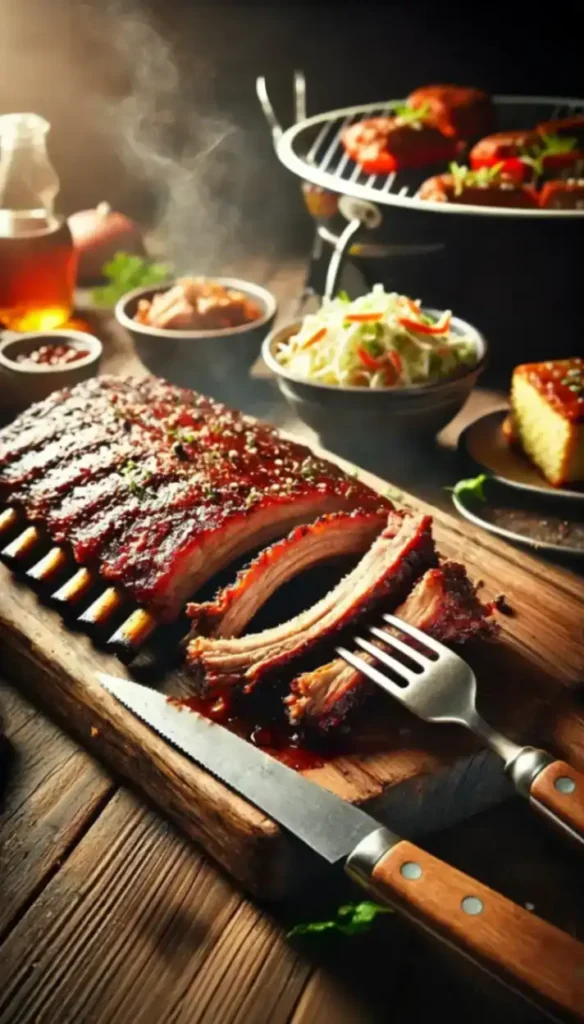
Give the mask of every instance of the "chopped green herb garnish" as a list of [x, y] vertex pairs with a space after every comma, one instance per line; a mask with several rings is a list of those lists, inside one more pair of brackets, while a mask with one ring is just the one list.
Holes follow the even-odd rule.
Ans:
[[330, 920], [310, 922], [297, 925], [288, 932], [287, 938], [308, 935], [319, 934], [325, 932], [335, 932], [350, 936], [362, 933], [369, 930], [378, 916], [394, 913], [391, 909], [371, 901], [364, 901], [360, 903], [343, 905], [339, 908], [334, 919]]
[[412, 123], [423, 122], [431, 113], [431, 108], [428, 102], [419, 107], [415, 108], [405, 105], [397, 105], [392, 108], [392, 113], [405, 123]]
[[455, 195], [460, 195], [465, 187], [488, 187], [492, 182], [496, 182], [499, 177], [504, 164], [500, 162], [490, 167], [483, 167], [473, 171], [464, 165], [460, 165], [452, 161], [449, 165], [449, 171], [454, 180], [454, 185]]
[[137, 466], [134, 460], [130, 460], [121, 468], [120, 472], [127, 484], [130, 491], [137, 497], [141, 499], [148, 495], [147, 486], [153, 474], [148, 470]]
[[167, 280], [172, 275], [172, 268], [168, 265], [154, 262], [145, 258], [120, 251], [116, 253], [112, 259], [106, 263], [102, 269], [102, 273], [109, 283], [105, 285], [92, 290], [92, 299], [95, 305], [102, 307], [112, 307], [124, 295], [135, 288], [158, 284]]
[[444, 488], [458, 497], [464, 494], [471, 495], [483, 503], [487, 500], [484, 491], [484, 487], [486, 482], [489, 478], [487, 474], [481, 474], [476, 477], [460, 480], [452, 487]]
[[540, 145], [531, 149], [525, 147], [524, 154], [520, 157], [521, 161], [532, 168], [536, 177], [542, 176], [544, 169], [545, 159], [550, 156], [559, 155], [571, 152], [577, 148], [578, 140], [573, 137], [565, 137], [557, 135], [546, 135], [542, 133], [541, 137], [542, 141]]
[[337, 299], [338, 299], [345, 303], [350, 303], [351, 301], [350, 297], [346, 291], [347, 290], [340, 290], [337, 295]]

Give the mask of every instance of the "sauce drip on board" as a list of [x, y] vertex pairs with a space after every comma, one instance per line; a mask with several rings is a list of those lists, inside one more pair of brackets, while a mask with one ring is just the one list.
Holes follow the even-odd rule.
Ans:
[[269, 726], [259, 725], [234, 714], [228, 700], [224, 697], [205, 698], [194, 696], [185, 699], [169, 698], [169, 702], [193, 711], [223, 726], [294, 770], [304, 771], [321, 767], [329, 758], [324, 752], [312, 750], [303, 745], [298, 735], [289, 731], [282, 725]]

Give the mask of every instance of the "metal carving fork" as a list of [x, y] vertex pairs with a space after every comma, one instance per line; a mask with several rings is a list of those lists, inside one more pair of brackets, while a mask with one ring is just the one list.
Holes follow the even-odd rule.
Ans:
[[337, 647], [336, 651], [345, 661], [399, 701], [420, 718], [430, 722], [454, 722], [465, 726], [504, 760], [506, 772], [519, 794], [528, 799], [531, 806], [584, 849], [584, 775], [542, 750], [531, 747], [522, 747], [499, 733], [480, 717], [476, 709], [476, 677], [468, 664], [459, 656], [420, 630], [393, 615], [384, 614], [383, 619], [401, 633], [412, 638], [430, 653], [425, 654], [418, 648], [375, 626], [367, 626], [368, 633], [388, 647], [390, 653], [360, 635], [354, 638], [356, 645], [391, 671], [391, 676], [380, 671], [375, 665], [343, 647]]

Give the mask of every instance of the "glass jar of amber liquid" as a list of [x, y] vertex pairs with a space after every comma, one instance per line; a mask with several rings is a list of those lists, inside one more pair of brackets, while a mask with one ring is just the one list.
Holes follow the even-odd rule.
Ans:
[[77, 262], [70, 232], [65, 220], [54, 213], [54, 206], [59, 187], [59, 181], [46, 151], [46, 136], [50, 126], [45, 120], [34, 114], [11, 114], [0, 117], [0, 322], [5, 328], [18, 331], [47, 330], [63, 324], [72, 314]]

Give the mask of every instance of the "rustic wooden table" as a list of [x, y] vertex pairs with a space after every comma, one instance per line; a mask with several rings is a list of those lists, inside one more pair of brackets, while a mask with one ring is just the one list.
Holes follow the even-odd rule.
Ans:
[[[0, 821], [0, 1024], [23, 1022], [125, 1024], [175, 1022], [332, 1024], [430, 1018], [439, 1007], [447, 1007], [449, 1021], [501, 1019], [516, 1024], [544, 1018], [454, 956], [421, 938], [399, 919], [385, 916], [371, 933], [353, 939], [323, 935], [292, 942], [285, 937], [291, 923], [327, 917], [340, 902], [359, 897], [341, 878], [292, 906], [265, 908], [252, 903], [191, 843], [124, 787], [41, 713], [24, 700], [8, 680], [0, 676], [0, 708], [8, 738], [2, 749], [3, 806]], [[584, 939], [584, 919], [580, 861], [561, 841], [533, 821], [526, 807], [513, 800], [433, 838], [427, 845], [436, 853]], [[457, 477], [452, 445], [461, 424], [502, 399], [480, 390], [443, 438], [443, 448], [423, 475], [406, 464], [393, 464], [391, 480], [437, 505], [449, 503], [442, 486]], [[280, 298], [283, 319], [300, 287], [302, 267], [295, 261], [274, 265], [260, 260], [245, 267], [245, 277], [268, 283]], [[259, 366], [246, 409], [292, 430], [299, 428]], [[137, 361], [128, 339], [104, 325], [105, 370], [126, 371]]]

